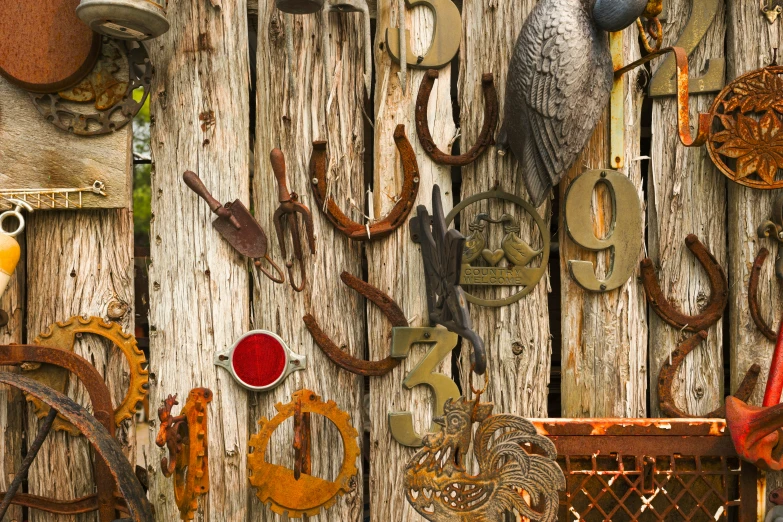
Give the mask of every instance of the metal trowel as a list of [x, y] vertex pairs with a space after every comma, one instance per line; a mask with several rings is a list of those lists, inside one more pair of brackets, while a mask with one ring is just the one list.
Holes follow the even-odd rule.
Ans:
[[[268, 244], [267, 237], [263, 229], [242, 202], [238, 199], [223, 205], [211, 195], [198, 176], [193, 171], [186, 171], [182, 177], [187, 186], [208, 203], [210, 210], [218, 216], [211, 224], [224, 239], [228, 241], [240, 254], [255, 260], [255, 264], [268, 278], [277, 283], [283, 283], [285, 279], [284, 273], [270, 258], [267, 251]], [[280, 276], [275, 277], [261, 266], [259, 259], [266, 259]]]

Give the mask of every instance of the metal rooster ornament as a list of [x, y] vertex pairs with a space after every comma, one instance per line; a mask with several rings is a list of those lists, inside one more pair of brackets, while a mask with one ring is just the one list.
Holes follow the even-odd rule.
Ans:
[[[407, 500], [420, 515], [432, 522], [494, 522], [504, 519], [504, 514], [516, 512], [534, 522], [549, 522], [557, 519], [559, 491], [566, 488], [565, 477], [555, 460], [557, 454], [554, 444], [546, 437], [538, 434], [532, 423], [519, 416], [507, 414], [492, 415], [493, 403], [480, 403], [480, 397], [470, 401], [463, 398], [445, 403], [443, 417], [433, 419], [444, 427], [442, 431], [424, 438], [425, 447], [415, 454], [406, 466], [404, 483]], [[464, 464], [472, 441], [478, 471], [474, 474], [468, 472]], [[480, 423], [473, 438], [473, 423]]]
[[498, 139], [498, 147], [501, 151], [510, 148], [522, 165], [526, 187], [534, 206], [538, 207], [572, 165], [586, 144], [608, 103], [613, 83], [613, 68], [607, 33], [621, 30], [633, 24], [645, 10], [648, 0], [541, 0], [536, 5], [520, 32], [509, 67], [503, 124]]

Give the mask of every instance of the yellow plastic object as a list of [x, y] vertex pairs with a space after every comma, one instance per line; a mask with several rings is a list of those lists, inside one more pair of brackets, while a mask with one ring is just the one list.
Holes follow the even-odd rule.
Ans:
[[0, 297], [1, 299], [5, 291], [19, 261], [21, 252], [18, 242], [10, 235], [0, 233]]

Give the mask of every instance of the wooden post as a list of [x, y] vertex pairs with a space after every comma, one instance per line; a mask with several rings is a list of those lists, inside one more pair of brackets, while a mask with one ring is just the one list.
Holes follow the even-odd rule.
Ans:
[[[251, 403], [249, 433], [258, 432], [257, 422], [263, 417], [270, 419], [276, 414], [275, 403], [289, 403], [292, 392], [304, 387], [315, 391], [325, 401], [331, 400], [350, 415], [353, 426], [362, 434], [363, 380], [333, 364], [315, 344], [302, 319], [305, 314], [313, 314], [327, 334], [346, 351], [362, 359], [365, 353], [365, 324], [362, 298], [342, 284], [339, 275], [344, 270], [361, 277], [361, 246], [339, 233], [323, 215], [313, 197], [308, 168], [313, 140], [326, 140], [328, 154], [338, 176], [333, 184], [332, 197], [345, 212], [351, 215], [347, 197], [363, 202], [364, 102], [362, 18], [360, 14], [329, 14], [329, 27], [332, 62], [326, 66], [326, 74], [332, 74], [332, 92], [326, 91], [324, 51], [321, 47], [321, 15], [286, 15], [275, 8], [273, 2], [259, 2], [258, 26], [256, 138], [253, 195], [257, 218], [269, 235], [270, 253], [282, 268], [293, 256], [289, 228], [285, 225], [288, 259], [283, 259], [271, 217], [279, 204], [277, 187], [269, 159], [270, 150], [278, 146], [285, 154], [289, 190], [299, 193], [299, 199], [313, 213], [317, 252], [314, 256], [306, 245], [305, 228], [300, 226], [308, 283], [301, 293], [294, 292], [289, 282], [276, 285], [259, 273], [254, 276], [253, 327], [272, 331], [281, 336], [295, 352], [307, 356], [307, 370], [293, 374], [279, 387], [268, 393], [258, 394]], [[322, 417], [313, 414], [312, 459], [313, 475], [328, 479], [334, 478], [342, 464], [342, 445], [338, 432]], [[361, 521], [363, 512], [362, 463], [356, 460], [360, 471], [353, 483], [353, 490], [339, 498], [335, 505], [310, 520], [329, 521]], [[293, 469], [293, 433], [287, 423], [274, 435], [269, 450], [275, 462]], [[251, 488], [249, 520], [285, 520], [260, 503]], [[286, 59], [285, 26], [293, 22], [294, 63]], [[293, 97], [288, 78], [295, 78]], [[302, 281], [298, 270], [294, 268], [296, 282]]]
[[[612, 168], [614, 162], [609, 153], [609, 107], [581, 156], [559, 186], [561, 214], [559, 220], [562, 332], [562, 417], [646, 417], [646, 379], [647, 329], [645, 297], [636, 272], [619, 289], [602, 293], [592, 293], [583, 289], [572, 279], [568, 265], [568, 260], [583, 260], [594, 262], [597, 277], [604, 277], [610, 266], [610, 251], [595, 253], [586, 250], [572, 241], [565, 230], [562, 212], [566, 192], [570, 183], [586, 170]], [[639, 146], [641, 129], [640, 114], [642, 96], [637, 87], [638, 68], [625, 75], [624, 100], [625, 157], [622, 172], [632, 180], [641, 201], [643, 199]], [[594, 232], [598, 238], [608, 235], [613, 213], [610, 191], [602, 184], [597, 184], [592, 197]], [[622, 62], [629, 63], [639, 57], [636, 26], [625, 29]]]
[[[687, 314], [698, 314], [709, 298], [710, 292], [707, 274], [684, 245], [685, 237], [691, 233], [696, 234], [722, 266], [726, 267], [726, 181], [709, 160], [706, 147], [687, 149], [680, 144], [676, 131], [676, 105], [674, 97], [653, 100], [651, 160], [648, 182], [648, 207], [650, 211], [648, 233], [649, 256], [656, 266], [661, 287], [670, 302]], [[686, 358], [673, 386], [673, 396], [678, 407], [692, 415], [702, 415], [723, 404], [723, 320], [708, 330], [708, 338]], [[657, 379], [662, 364], [681, 341], [688, 337], [662, 321], [654, 312], [650, 311], [650, 378], [652, 417], [661, 415], [658, 408]], [[706, 59], [723, 56], [726, 26], [722, 5], [706, 36], [689, 60], [692, 77], [703, 70]], [[690, 0], [674, 0], [667, 3], [668, 20], [664, 22], [664, 46], [674, 44], [688, 20], [691, 7], [697, 8]], [[691, 118], [709, 109], [714, 95], [694, 95], [690, 100]]]
[[[214, 196], [222, 202], [238, 199], [249, 204], [249, 80], [246, 1], [195, 0], [172, 3], [168, 8], [169, 32], [149, 44], [151, 58], [156, 70], [152, 100], [151, 148], [153, 157], [150, 289], [150, 410], [153, 415], [167, 395], [177, 393], [182, 405], [192, 387], [204, 386], [215, 392], [208, 415], [211, 492], [201, 500], [198, 518], [214, 522], [247, 520], [249, 491], [247, 466], [248, 416], [248, 394], [225, 371], [212, 365], [216, 353], [228, 349], [249, 326], [249, 294], [248, 263], [209, 224], [214, 218], [207, 205], [182, 183], [182, 174], [187, 169], [197, 173]], [[173, 495], [172, 482], [160, 473], [160, 452], [155, 447], [150, 460], [150, 495], [158, 520], [173, 521], [179, 518]], [[153, 418], [150, 433], [154, 445], [157, 422]]]
[[[417, 199], [409, 219], [416, 214], [416, 205], [424, 205], [431, 210], [432, 188], [437, 183], [441, 188], [445, 213], [452, 207], [452, 197], [450, 168], [437, 165], [425, 154], [416, 135], [414, 115], [416, 98], [424, 72], [408, 66], [406, 90], [403, 94], [398, 76], [399, 65], [393, 62], [385, 46], [386, 29], [396, 30], [403, 2], [378, 2], [375, 63], [376, 67], [375, 101], [374, 206], [377, 217], [385, 215], [396, 202], [391, 198], [398, 193], [403, 179], [400, 156], [392, 137], [396, 125], [404, 123], [407, 136], [415, 152], [419, 169], [420, 187]], [[372, 522], [422, 520], [405, 499], [402, 485], [405, 464], [414, 453], [413, 449], [402, 446], [391, 437], [387, 413], [394, 411], [411, 411], [417, 433], [426, 433], [431, 423], [431, 391], [425, 386], [418, 386], [409, 391], [402, 387], [402, 381], [421, 359], [431, 346], [416, 346], [409, 358], [384, 377], [370, 379], [370, 505]], [[394, 234], [367, 247], [368, 281], [395, 299], [409, 319], [412, 327], [429, 326], [427, 312], [423, 265], [419, 246], [412, 242], [407, 221]], [[434, 138], [438, 144], [446, 144], [454, 135], [451, 99], [451, 66], [439, 70], [428, 112]], [[387, 357], [390, 352], [390, 324], [374, 305], [369, 302], [367, 308], [369, 355], [375, 360]], [[413, 37], [407, 45], [420, 55], [426, 50], [433, 33], [435, 20], [429, 9], [420, 9], [407, 12], [406, 27]], [[451, 376], [451, 361], [448, 357], [435, 371]]]
[[[761, 406], [774, 345], [759, 332], [749, 314], [747, 293], [751, 267], [759, 250], [763, 247], [771, 252], [761, 272], [758, 295], [762, 315], [769, 326], [777, 331], [783, 309], [780, 298], [780, 283], [775, 277], [774, 258], [778, 251], [778, 243], [772, 239], [760, 239], [757, 235], [757, 227], [771, 216], [772, 204], [780, 195], [780, 191], [765, 191], [748, 188], [728, 181], [728, 211], [730, 303], [731, 377], [732, 392], [738, 386], [747, 368], [756, 362], [762, 368], [758, 383], [750, 403]], [[783, 49], [783, 34], [778, 21], [771, 25], [760, 11], [758, 3], [732, 0], [727, 5], [727, 83], [744, 74], [771, 64], [775, 48]], [[779, 473], [767, 473], [767, 492], [783, 485], [783, 475]], [[715, 176], [723, 176], [716, 170]]]

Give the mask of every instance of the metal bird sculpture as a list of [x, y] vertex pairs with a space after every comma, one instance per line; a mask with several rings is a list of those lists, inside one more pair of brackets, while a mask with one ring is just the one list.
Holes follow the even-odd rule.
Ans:
[[484, 213], [478, 213], [473, 222], [469, 224], [469, 229], [471, 233], [465, 240], [462, 262], [464, 264], [469, 264], [480, 256], [486, 244], [486, 239], [483, 233], [486, 226], [484, 222], [490, 217]]
[[424, 267], [429, 320], [433, 324], [438, 324], [470, 341], [473, 346], [471, 360], [475, 373], [482, 375], [486, 370], [486, 354], [483, 340], [473, 329], [467, 301], [464, 291], [459, 284], [465, 238], [459, 231], [446, 227], [439, 185], [434, 185], [432, 195], [432, 217], [424, 205], [417, 206], [417, 216], [412, 219], [409, 224], [413, 241], [421, 244], [421, 251]]
[[510, 148], [522, 165], [524, 181], [533, 204], [539, 206], [572, 165], [588, 141], [608, 102], [613, 83], [613, 68], [607, 33], [621, 30], [634, 23], [645, 10], [648, 0], [542, 0], [537, 3], [520, 32], [509, 67], [506, 93], [504, 121], [497, 141], [500, 152]]
[[509, 214], [504, 214], [500, 217], [499, 221], [503, 223], [503, 228], [505, 235], [501, 242], [501, 247], [507, 260], [514, 265], [519, 267], [523, 267], [530, 263], [534, 258], [542, 253], [542, 250], [534, 250], [524, 241], [517, 235], [520, 231], [520, 227], [517, 221]]
[[[558, 491], [565, 490], [566, 482], [563, 473], [555, 460], [557, 453], [552, 441], [538, 433], [533, 424], [522, 417], [506, 414], [492, 415], [493, 404], [460, 398], [455, 401], [450, 399], [444, 404], [444, 416], [432, 420], [444, 426], [442, 431], [424, 438], [425, 447], [413, 456], [406, 467], [404, 481], [407, 500], [420, 515], [431, 522], [494, 522], [505, 519], [505, 514], [516, 512], [527, 519], [536, 522], [554, 522], [558, 517]], [[478, 470], [476, 474], [468, 473], [465, 467], [472, 440]], [[474, 437], [472, 428], [474, 423], [480, 423]], [[520, 489], [529, 496], [527, 502]]]

